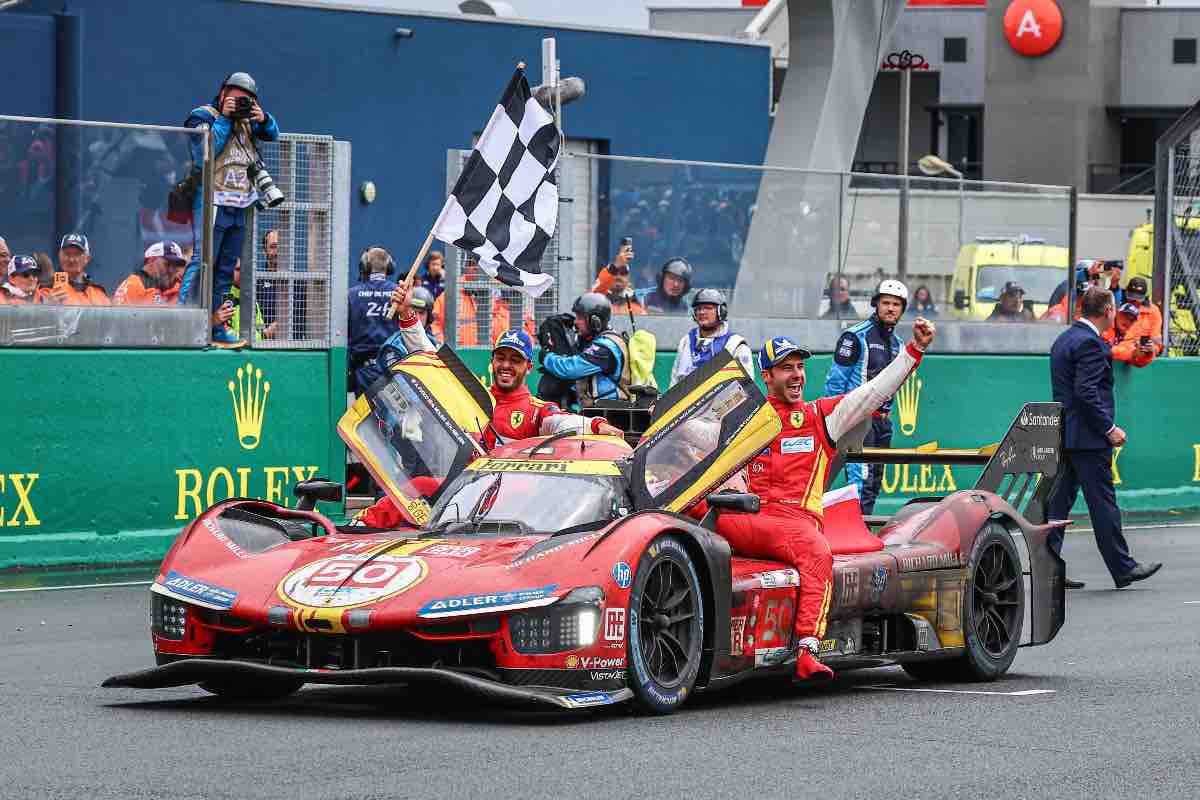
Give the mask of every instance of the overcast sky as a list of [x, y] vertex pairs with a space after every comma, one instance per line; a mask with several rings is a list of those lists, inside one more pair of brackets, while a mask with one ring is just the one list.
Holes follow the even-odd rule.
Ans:
[[[578, 25], [644, 29], [648, 27], [648, 6], [662, 7], [697, 6], [738, 7], [741, 0], [506, 0], [516, 11], [515, 17]], [[443, 13], [458, 13], [458, 0], [315, 0], [336, 5], [348, 4], [383, 8], [400, 11], [429, 11]]]

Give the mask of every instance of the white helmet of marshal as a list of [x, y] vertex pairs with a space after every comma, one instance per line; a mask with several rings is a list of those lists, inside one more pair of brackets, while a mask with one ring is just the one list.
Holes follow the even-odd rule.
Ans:
[[879, 283], [876, 291], [871, 300], [871, 307], [876, 308], [881, 296], [885, 295], [897, 297], [902, 303], [902, 308], [906, 310], [909, 297], [909, 291], [904, 283], [895, 279], [885, 279]]

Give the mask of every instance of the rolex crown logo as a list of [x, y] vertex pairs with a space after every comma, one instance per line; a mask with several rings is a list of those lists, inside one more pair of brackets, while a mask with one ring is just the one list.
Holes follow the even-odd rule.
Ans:
[[900, 431], [907, 436], [912, 436], [916, 429], [919, 405], [919, 396], [923, 383], [914, 373], [904, 382], [897, 392], [895, 402], [898, 411]]
[[228, 386], [231, 396], [239, 443], [243, 449], [250, 450], [255, 449], [260, 441], [270, 383], [262, 380], [262, 370], [253, 368], [248, 362], [244, 368], [238, 368], [236, 372], [237, 381], [229, 381]]

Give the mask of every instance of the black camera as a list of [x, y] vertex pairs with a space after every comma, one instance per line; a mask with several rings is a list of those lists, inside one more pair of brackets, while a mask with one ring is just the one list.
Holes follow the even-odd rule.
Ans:
[[234, 108], [229, 116], [233, 119], [246, 119], [250, 118], [253, 112], [254, 101], [249, 96], [239, 96], [234, 98]]
[[246, 170], [247, 174], [259, 196], [257, 203], [260, 209], [274, 208], [283, 202], [285, 198], [283, 193], [277, 186], [259, 158], [249, 164]]

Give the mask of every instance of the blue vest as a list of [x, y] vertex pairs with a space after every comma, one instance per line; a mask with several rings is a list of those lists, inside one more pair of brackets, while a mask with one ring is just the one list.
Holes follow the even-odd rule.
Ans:
[[396, 321], [384, 319], [390, 296], [396, 287], [395, 283], [380, 274], [374, 274], [366, 281], [352, 286], [349, 291], [349, 350], [351, 355], [363, 358], [373, 358], [381, 346], [396, 329]]
[[699, 327], [689, 330], [689, 345], [692, 357], [692, 367], [694, 371], [710, 360], [718, 353], [724, 350], [730, 337], [734, 335], [732, 331], [727, 330], [725, 334], [711, 339], [708, 348], [700, 348], [699, 343]]

